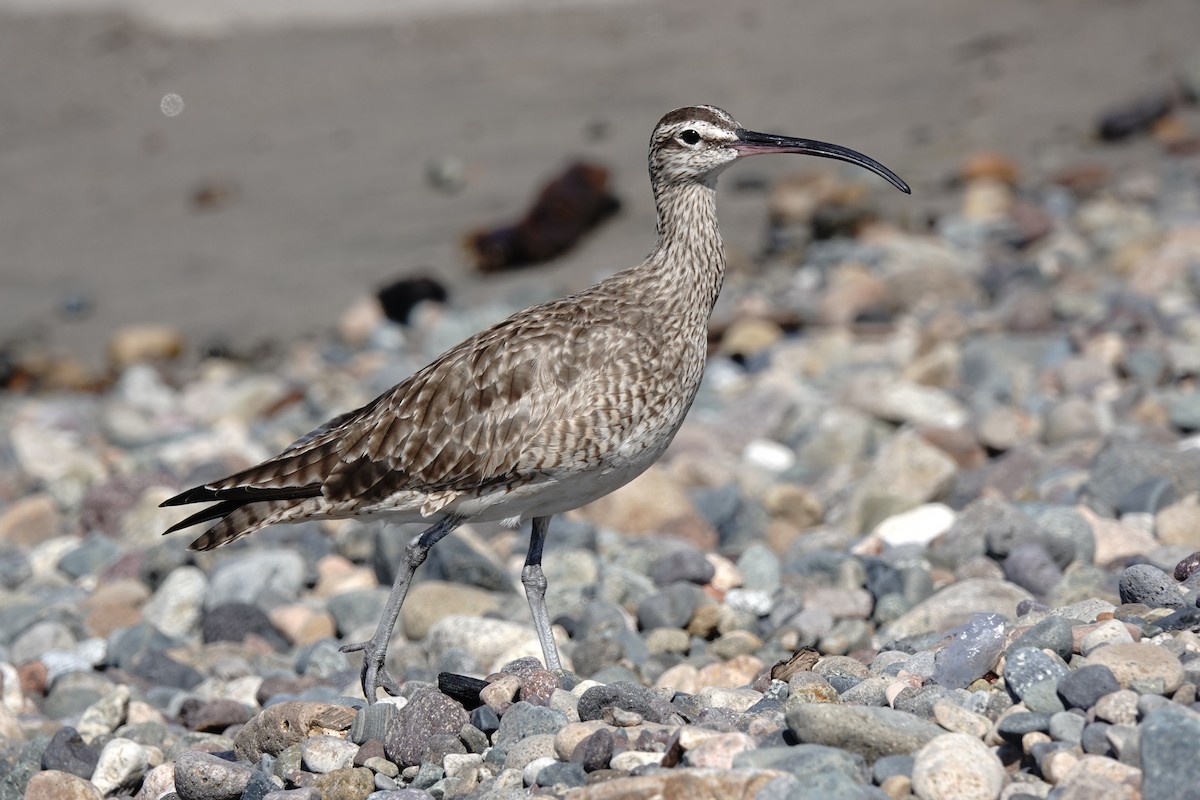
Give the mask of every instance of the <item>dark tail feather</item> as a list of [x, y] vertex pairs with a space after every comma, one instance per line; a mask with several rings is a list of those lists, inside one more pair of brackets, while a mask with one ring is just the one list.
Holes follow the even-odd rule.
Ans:
[[263, 488], [251, 486], [241, 486], [224, 489], [214, 489], [207, 486], [194, 487], [162, 502], [159, 507], [183, 505], [201, 502], [222, 501], [235, 503], [233, 507], [250, 503], [283, 500], [298, 500], [321, 495], [321, 486], [317, 482], [305, 486], [292, 487]]
[[164, 531], [163, 536], [202, 522], [227, 516], [245, 503], [241, 501], [231, 500], [219, 503], [194, 514], [179, 522]]
[[207, 551], [255, 532], [266, 525], [271, 513], [277, 509], [273, 504], [249, 504], [233, 508], [223, 519], [191, 543], [187, 549], [194, 551]]

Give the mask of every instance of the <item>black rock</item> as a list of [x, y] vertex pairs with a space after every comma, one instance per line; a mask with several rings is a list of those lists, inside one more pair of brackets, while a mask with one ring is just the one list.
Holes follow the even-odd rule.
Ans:
[[487, 685], [487, 681], [447, 672], [438, 674], [438, 689], [461, 704], [469, 711], [473, 710], [483, 704], [479, 694]]
[[570, 761], [581, 766], [585, 772], [591, 772], [601, 769], [607, 769], [614, 752], [614, 736], [609, 730], [602, 728], [580, 741], [570, 755]]
[[1057, 692], [1068, 708], [1089, 709], [1102, 697], [1120, 689], [1120, 685], [1113, 673], [1107, 666], [1100, 664], [1085, 665], [1062, 676], [1057, 682]]
[[268, 642], [279, 652], [289, 649], [287, 641], [272, 623], [264, 612], [256, 606], [245, 603], [228, 603], [209, 610], [205, 613], [201, 623], [202, 640], [206, 643], [226, 641], [240, 643], [249, 635], [254, 634]]
[[99, 751], [87, 744], [73, 727], [65, 726], [57, 731], [46, 746], [41, 757], [41, 769], [63, 771], [90, 780], [99, 757]]
[[379, 289], [376, 296], [386, 317], [391, 321], [406, 325], [412, 310], [420, 303], [429, 300], [442, 303], [448, 300], [448, 292], [442, 283], [433, 278], [425, 276], [417, 276], [397, 280]]
[[470, 713], [470, 723], [479, 730], [489, 735], [498, 730], [500, 722], [500, 718], [491, 707], [484, 705], [473, 709]]

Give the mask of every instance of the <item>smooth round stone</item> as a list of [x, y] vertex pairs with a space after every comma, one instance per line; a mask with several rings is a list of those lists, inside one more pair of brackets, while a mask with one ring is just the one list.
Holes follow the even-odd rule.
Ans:
[[1138, 694], [1130, 689], [1122, 689], [1100, 697], [1092, 707], [1096, 718], [1114, 725], [1131, 725], [1136, 724], [1138, 716]]
[[90, 781], [67, 772], [52, 770], [45, 770], [34, 774], [30, 777], [23, 794], [24, 800], [101, 800], [102, 795]]
[[504, 763], [504, 768], [522, 770], [528, 765], [538, 759], [547, 758], [555, 760], [554, 741], [554, 734], [546, 733], [544, 734], [534, 734], [512, 744], [506, 751]]
[[1040, 542], [1029, 541], [1016, 544], [1005, 558], [1003, 564], [1005, 577], [1013, 583], [1041, 595], [1047, 594], [1059, 584], [1063, 576], [1062, 570], [1048, 551]]
[[649, 654], [666, 653], [677, 653], [682, 654], [687, 653], [691, 642], [691, 638], [687, 631], [677, 628], [658, 628], [647, 632], [643, 637]]
[[1110, 669], [1102, 664], [1087, 664], [1062, 676], [1058, 681], [1057, 690], [1067, 706], [1072, 708], [1089, 709], [1102, 697], [1119, 690], [1120, 685]]
[[711, 581], [715, 573], [715, 569], [702, 552], [692, 547], [682, 547], [660, 558], [650, 566], [648, 575], [658, 586], [665, 587], [677, 582], [683, 582], [703, 585]]
[[1008, 618], [1015, 618], [1018, 603], [1033, 599], [1027, 591], [1009, 582], [992, 578], [969, 578], [950, 585], [924, 600], [879, 632], [880, 638], [886, 642], [935, 630], [944, 631], [966, 623], [974, 613], [998, 613]]
[[705, 599], [702, 590], [693, 584], [679, 582], [669, 586], [642, 601], [638, 606], [638, 625], [644, 630], [659, 628], [685, 628], [692, 617], [696, 609]]
[[923, 800], [996, 800], [1005, 781], [1005, 770], [998, 757], [978, 739], [961, 733], [948, 733], [934, 739], [919, 750], [914, 759], [911, 778], [914, 792]]
[[183, 566], [171, 571], [142, 610], [143, 619], [168, 636], [180, 638], [190, 635], [198, 628], [202, 615], [202, 609], [209, 581], [202, 571], [195, 567]]
[[1095, 552], [1095, 537], [1091, 526], [1083, 516], [1072, 508], [1057, 507], [1043, 510], [1034, 518], [1041, 531], [1041, 537], [1051, 554], [1057, 557], [1061, 553], [1071, 553], [1071, 559], [1066, 563], [1059, 562], [1059, 566], [1065, 569], [1069, 563], [1088, 565], [1093, 563]]
[[62, 622], [49, 620], [36, 623], [25, 630], [11, 643], [9, 659], [17, 664], [32, 660], [49, 651], [70, 651], [76, 646], [76, 639], [70, 628]]
[[1094, 628], [1083, 635], [1080, 640], [1080, 651], [1082, 655], [1087, 656], [1096, 649], [1110, 644], [1126, 644], [1133, 643], [1133, 638], [1125, 624], [1117, 619], [1111, 619], [1097, 624]]
[[787, 724], [792, 733], [800, 742], [827, 745], [858, 753], [870, 761], [885, 755], [909, 753], [945, 733], [940, 727], [909, 713], [888, 708], [813, 703], [798, 705], [786, 713]]
[[760, 543], [755, 543], [746, 548], [737, 562], [737, 566], [744, 579], [743, 586], [747, 589], [760, 591], [772, 594], [780, 588], [782, 566], [779, 557], [768, 547]]
[[1169, 694], [1175, 691], [1183, 681], [1184, 670], [1180, 660], [1164, 648], [1148, 643], [1114, 644], [1096, 649], [1088, 655], [1089, 662], [1106, 666], [1110, 669], [1120, 685], [1124, 688], [1136, 685], [1149, 687], [1154, 686], [1154, 693]]
[[308, 737], [302, 744], [302, 761], [304, 769], [317, 773], [327, 773], [352, 766], [356, 754], [359, 748], [356, 744], [340, 737], [325, 735]]

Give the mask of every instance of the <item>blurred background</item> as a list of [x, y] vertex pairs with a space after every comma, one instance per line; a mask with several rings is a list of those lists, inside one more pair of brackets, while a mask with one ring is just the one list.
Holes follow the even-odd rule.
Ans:
[[[706, 102], [726, 108], [749, 128], [829, 140], [864, 151], [892, 167], [914, 186], [911, 200], [863, 173], [857, 176], [900, 223], [918, 231], [951, 207], [962, 164], [983, 151], [1002, 154], [1032, 177], [1095, 163], [1114, 170], [1158, 157], [1161, 144], [1148, 135], [1106, 144], [1097, 138], [1098, 120], [1112, 108], [1143, 108], [1171, 90], [1197, 53], [1200, 7], [1194, 0], [1011, 0], [1002, 4], [953, 0], [851, 0], [817, 4], [778, 0], [509, 0], [378, 0], [222, 2], [194, 0], [2, 0], [0, 11], [0, 342], [9, 351], [39, 350], [98, 366], [115, 331], [134, 322], [166, 323], [192, 351], [239, 351], [328, 332], [358, 299], [401, 277], [435, 278], [460, 307], [497, 297], [513, 307], [576, 289], [639, 260], [653, 244], [653, 207], [644, 167], [648, 133], [664, 111]], [[469, 232], [519, 219], [547, 181], [578, 157], [603, 166], [621, 210], [557, 260], [528, 269], [480, 274], [463, 242]], [[723, 178], [721, 224], [735, 265], [762, 250], [768, 185], [787, 173], [839, 169], [831, 162], [757, 159]]]

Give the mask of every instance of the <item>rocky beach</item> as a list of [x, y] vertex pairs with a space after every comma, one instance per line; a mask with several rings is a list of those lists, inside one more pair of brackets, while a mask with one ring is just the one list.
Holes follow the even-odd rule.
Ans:
[[[337, 648], [372, 634], [407, 540], [422, 528], [343, 519], [275, 527], [208, 553], [188, 552], [189, 532], [160, 536], [189, 511], [158, 506], [180, 490], [259, 462], [334, 415], [362, 405], [476, 330], [595, 273], [602, 246], [620, 237], [616, 267], [634, 262], [649, 245], [645, 183], [618, 182], [621, 209], [550, 266], [478, 275], [460, 255], [453, 270], [412, 270], [387, 293], [364, 277], [324, 319], [265, 345], [245, 331], [246, 291], [228, 302], [243, 318], [214, 342], [199, 310], [178, 318], [127, 313], [86, 351], [55, 348], [28, 334], [5, 346], [0, 397], [0, 800], [123, 797], [192, 800], [504, 800], [535, 795], [593, 800], [625, 797], [1168, 800], [1200, 797], [1200, 365], [1200, 66], [1178, 68], [1115, 94], [1072, 123], [1089, 134], [1085, 145], [1032, 146], [1057, 131], [1044, 129], [1011, 148], [967, 148], [949, 161], [908, 150], [917, 192], [908, 208], [871, 176], [798, 159], [735, 167], [722, 178], [719, 203], [730, 210], [730, 271], [713, 319], [708, 372], [690, 416], [662, 461], [623, 490], [553, 521], [544, 561], [549, 607], [567, 674], [545, 672], [519, 579], [530, 530], [468, 524], [438, 544], [416, 577], [388, 655], [403, 692], [366, 706], [359, 684], [359, 658]], [[437, 231], [515, 219], [557, 163], [557, 151], [502, 204], [475, 197], [477, 212]], [[248, 179], [208, 182], [189, 214], [231, 213], [256, 203]], [[482, 177], [437, 158], [419, 187], [443, 206]], [[68, 286], [75, 313], [108, 301]], [[629, 158], [642, 158], [650, 119]], [[435, 264], [444, 247], [417, 245]]]

